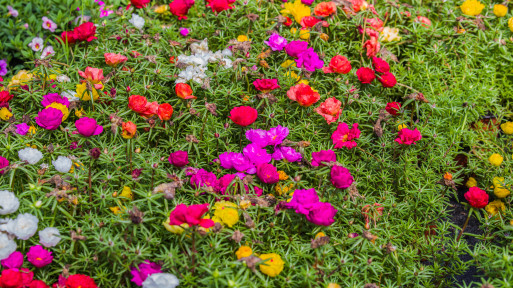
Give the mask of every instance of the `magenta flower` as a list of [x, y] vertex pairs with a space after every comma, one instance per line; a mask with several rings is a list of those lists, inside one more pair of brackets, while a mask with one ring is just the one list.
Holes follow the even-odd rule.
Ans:
[[168, 159], [169, 163], [176, 167], [182, 167], [188, 164], [189, 162], [188, 157], [188, 153], [189, 152], [180, 150], [172, 153], [171, 153]]
[[253, 82], [253, 86], [254, 85], [256, 90], [261, 91], [264, 93], [267, 93], [273, 90], [280, 88], [280, 85], [278, 85], [278, 80], [276, 79], [257, 79]]
[[7, 61], [4, 59], [0, 59], [0, 76], [4, 76], [6, 75], [8, 71], [7, 66]]
[[0, 175], [3, 175], [6, 171], [8, 169], [3, 169], [9, 166], [9, 162], [8, 159], [4, 158], [5, 157], [0, 156]]
[[324, 202], [320, 202], [313, 205], [309, 210], [308, 216], [306, 214], [306, 219], [312, 223], [318, 225], [329, 226], [335, 222], [334, 217], [338, 211], [338, 210], [333, 207], [331, 203]]
[[294, 162], [299, 161], [302, 159], [302, 155], [294, 149], [291, 147], [280, 146], [282, 147], [277, 147], [272, 155], [273, 159], [278, 161], [284, 159], [288, 161], [289, 162]]
[[208, 210], [209, 203], [203, 204], [197, 204], [188, 206], [184, 204], [180, 204], [176, 206], [174, 210], [170, 214], [170, 225], [180, 225], [186, 223], [190, 226], [196, 226], [198, 225], [204, 228], [209, 228], [214, 226], [214, 222], [210, 219], [202, 219], [203, 216]]
[[211, 172], [209, 172], [203, 169], [199, 169], [196, 174], [195, 174], [190, 178], [190, 182], [192, 186], [196, 189], [200, 188], [201, 187], [211, 187], [215, 190], [219, 189], [218, 188], [218, 180], [215, 174]]
[[30, 127], [29, 125], [25, 123], [23, 123], [15, 125], [16, 129], [16, 133], [23, 136], [27, 134], [29, 131]]
[[422, 139], [422, 137], [420, 132], [416, 127], [413, 131], [407, 128], [404, 128], [399, 131], [398, 132], [398, 136], [395, 140], [397, 143], [407, 145], [416, 144], [416, 141], [418, 141]]
[[[219, 180], [219, 192], [224, 195], [226, 194], [226, 190], [228, 187], [237, 176], [236, 174], [229, 174], [222, 176]], [[235, 187], [237, 187], [237, 185], [235, 182], [232, 186], [232, 188]]]
[[162, 273], [161, 266], [148, 260], [146, 260], [142, 262], [144, 263], [139, 264], [138, 267], [132, 267], [131, 271], [129, 272], [131, 273], [133, 277], [131, 280], [133, 282], [138, 286], [142, 286], [142, 283], [151, 275], [157, 273]]
[[265, 163], [257, 165], [257, 169], [256, 173], [259, 179], [263, 182], [267, 184], [273, 184], [278, 182], [279, 180], [279, 174], [277, 171], [276, 167], [271, 164]]
[[308, 48], [307, 50], [303, 52], [298, 55], [298, 59], [295, 60], [298, 68], [302, 68], [303, 67], [308, 71], [313, 72], [317, 69], [322, 69], [324, 65], [324, 62], [320, 59], [318, 55], [314, 50], [313, 48]]
[[248, 140], [252, 143], [262, 148], [268, 145], [270, 140], [268, 132], [264, 130], [258, 129], [251, 129], [246, 131], [245, 135]]
[[268, 132], [269, 141], [268, 145], [273, 145], [275, 146], [281, 144], [286, 137], [287, 137], [289, 133], [289, 128], [285, 127], [278, 125], [278, 126], [271, 128]]
[[[249, 159], [245, 157], [242, 153], [230, 152], [226, 152], [218, 156], [220, 157], [219, 158], [220, 164], [224, 169], [234, 169], [240, 172], [246, 172], [252, 174], [256, 172], [251, 172], [252, 171], [251, 170], [255, 169], [254, 165], [250, 163]], [[247, 172], [249, 169], [250, 171], [250, 172]]]
[[33, 265], [39, 268], [43, 267], [52, 263], [53, 259], [52, 252], [44, 249], [41, 245], [31, 246], [30, 248], [26, 255], [27, 255], [27, 260]]
[[41, 127], [48, 130], [53, 130], [57, 129], [62, 122], [63, 114], [61, 111], [55, 108], [49, 107], [50, 108], [46, 108], [39, 112], [37, 117], [35, 117], [36, 123]]
[[360, 136], [360, 131], [358, 128], [358, 123], [354, 123], [352, 128], [350, 130], [346, 123], [339, 122], [336, 131], [332, 135], [331, 139], [332, 139], [336, 149], [344, 147], [351, 149], [357, 146], [357, 143], [352, 139], [358, 139]]
[[264, 43], [270, 47], [272, 51], [282, 51], [285, 47], [287, 44], [287, 39], [281, 36], [277, 33], [273, 33], [266, 42], [265, 40]]
[[308, 42], [304, 41], [290, 41], [285, 47], [285, 51], [288, 55], [292, 57], [297, 58], [299, 55], [300, 54], [308, 49]]
[[260, 148], [258, 145], [254, 144], [248, 144], [243, 150], [243, 152], [244, 156], [248, 158], [250, 162], [256, 166], [256, 165], [260, 164], [269, 163], [271, 160], [271, 154], [267, 153], [266, 149]]
[[312, 189], [308, 189], [300, 190], [302, 189], [295, 190], [291, 201], [285, 204], [285, 208], [290, 209], [295, 209], [295, 212], [299, 214], [308, 215], [310, 208], [314, 205], [319, 202], [319, 198], [315, 189], [311, 188]]
[[312, 152], [312, 160], [311, 165], [315, 167], [320, 166], [326, 166], [321, 162], [335, 162], [337, 161], [335, 152], [332, 150], [322, 150], [318, 152]]
[[11, 253], [8, 258], [1, 260], [0, 264], [7, 269], [19, 269], [23, 264], [24, 255], [20, 252], [18, 251], [14, 251], [16, 252]]
[[331, 172], [331, 181], [333, 185], [337, 188], [342, 189], [348, 188], [354, 181], [354, 179], [349, 170], [342, 166], [336, 165], [332, 167]]
[[183, 37], [186, 37], [190, 32], [191, 31], [187, 28], [181, 28], [180, 27], [179, 32]]
[[315, 1], [313, 0], [301, 0], [302, 4], [309, 5], [310, 5]]
[[75, 125], [77, 129], [78, 133], [85, 137], [89, 137], [94, 135], [98, 135], [102, 133], [103, 131], [103, 126], [99, 125], [98, 125], [96, 120], [88, 117], [83, 117], [75, 121]]
[[65, 97], [60, 95], [57, 93], [51, 93], [43, 96], [43, 100], [41, 101], [41, 105], [44, 107], [46, 107], [56, 102], [61, 104], [69, 108], [70, 103], [68, 99], [68, 98]]

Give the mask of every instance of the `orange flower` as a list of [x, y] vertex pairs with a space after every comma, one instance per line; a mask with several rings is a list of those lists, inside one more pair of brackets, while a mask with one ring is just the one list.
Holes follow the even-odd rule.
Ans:
[[101, 89], [103, 88], [103, 84], [101, 84], [101, 82], [104, 78], [102, 69], [87, 67], [84, 72], [82, 71], [78, 71], [79, 75], [84, 78], [88, 81], [93, 84], [96, 89]]
[[197, 97], [192, 95], [193, 92], [191, 87], [188, 84], [184, 83], [177, 83], [175, 87], [175, 91], [178, 97], [182, 98], [183, 99], [196, 99]]
[[146, 104], [145, 110], [143, 112], [139, 113], [139, 115], [145, 118], [148, 118], [154, 115], [158, 114], [159, 105], [158, 102], [154, 101], [155, 102], [150, 102]]
[[453, 178], [452, 174], [448, 172], [446, 172], [443, 177], [445, 180], [452, 180]]
[[341, 113], [341, 101], [338, 100], [334, 97], [326, 99], [319, 107], [318, 107], [314, 109], [316, 113], [324, 117], [328, 124], [330, 124], [337, 121]]
[[122, 137], [126, 139], [130, 139], [134, 137], [137, 131], [137, 125], [130, 121], [127, 122], [123, 122], [122, 125]]
[[110, 53], [105, 53], [104, 55], [106, 64], [112, 67], [116, 67], [118, 65], [127, 61], [127, 57], [124, 56], [120, 54]]
[[336, 8], [337, 10], [335, 3], [331, 2], [321, 2], [315, 7], [314, 12], [316, 16], [327, 17], [331, 15], [336, 13]]
[[130, 109], [137, 113], [143, 113], [146, 109], [147, 101], [146, 97], [139, 95], [131, 95], [128, 100], [129, 100], [128, 107]]
[[294, 101], [297, 101], [299, 105], [306, 107], [308, 107], [312, 105], [317, 102], [320, 98], [320, 94], [312, 90], [312, 88], [308, 85], [301, 83], [291, 87], [287, 92], [287, 94], [288, 98]]
[[173, 113], [173, 108], [170, 104], [166, 103], [162, 103], [164, 104], [159, 105], [158, 110], [158, 114], [159, 118], [163, 121], [170, 120], [171, 117]]

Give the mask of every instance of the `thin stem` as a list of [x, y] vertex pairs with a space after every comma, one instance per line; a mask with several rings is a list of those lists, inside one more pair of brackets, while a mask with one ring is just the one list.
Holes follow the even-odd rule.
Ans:
[[458, 236], [456, 240], [456, 242], [459, 242], [460, 239], [469, 222], [469, 220], [473, 211], [473, 210], [474, 209], [470, 208], [468, 216]]

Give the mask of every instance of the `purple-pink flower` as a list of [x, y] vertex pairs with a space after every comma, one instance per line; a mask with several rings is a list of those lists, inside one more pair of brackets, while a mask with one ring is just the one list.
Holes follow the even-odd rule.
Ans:
[[357, 146], [357, 142], [352, 140], [357, 139], [360, 137], [360, 131], [358, 128], [358, 123], [354, 123], [352, 128], [350, 130], [346, 123], [339, 122], [336, 131], [332, 135], [331, 139], [332, 139], [336, 149], [344, 147], [351, 149]]
[[75, 121], [75, 125], [77, 129], [78, 133], [85, 137], [89, 137], [94, 135], [98, 135], [102, 133], [103, 131], [103, 126], [97, 124], [97, 122], [95, 119], [87, 117], [83, 117]]
[[288, 209], [294, 209], [296, 213], [305, 215], [309, 215], [309, 209], [315, 204], [319, 202], [319, 198], [315, 189], [311, 188], [312, 189], [306, 189], [302, 190], [302, 189], [295, 190], [292, 198], [290, 202], [286, 203], [285, 206]]
[[188, 153], [189, 152], [180, 150], [172, 153], [170, 155], [168, 159], [169, 163], [176, 167], [182, 167], [188, 164], [189, 162], [188, 157]]
[[249, 159], [245, 157], [242, 153], [230, 152], [225, 152], [219, 156], [220, 165], [225, 169], [234, 169], [240, 172], [246, 172], [250, 174], [255, 174], [255, 169], [254, 165], [250, 163]]
[[50, 32], [55, 32], [56, 28], [57, 28], [57, 24], [55, 23], [51, 20], [45, 16], [41, 18], [43, 22], [42, 24], [42, 28], [45, 29], [52, 31]]
[[23, 136], [27, 134], [29, 132], [30, 128], [30, 126], [29, 125], [25, 123], [23, 123], [15, 125], [16, 129], [16, 133]]
[[273, 145], [275, 146], [281, 144], [286, 137], [287, 137], [289, 133], [289, 128], [285, 127], [278, 125], [278, 126], [271, 128], [268, 132], [269, 141], [268, 145]]
[[312, 152], [312, 160], [311, 165], [315, 167], [320, 166], [326, 166], [321, 162], [335, 162], [337, 161], [335, 152], [332, 150], [323, 150], [316, 152]]
[[322, 69], [324, 65], [324, 62], [320, 59], [318, 55], [314, 50], [313, 48], [308, 48], [307, 50], [299, 54], [297, 59], [295, 60], [298, 68], [302, 68], [303, 67], [308, 71], [313, 72], [317, 69]]
[[336, 165], [332, 167], [331, 172], [331, 181], [333, 185], [337, 188], [342, 189], [348, 188], [354, 181], [354, 179], [349, 170], [342, 166]]
[[52, 252], [45, 249], [40, 245], [36, 245], [31, 247], [30, 248], [26, 255], [27, 255], [27, 260], [33, 265], [39, 268], [43, 267], [52, 263], [53, 259]]
[[218, 180], [216, 175], [203, 169], [200, 169], [191, 177], [190, 182], [193, 187], [197, 189], [201, 187], [211, 187], [215, 190], [219, 189], [218, 188]]
[[268, 145], [269, 143], [269, 134], [267, 131], [259, 129], [251, 129], [246, 131], [245, 135], [248, 140], [252, 143], [262, 148]]
[[157, 273], [162, 273], [161, 266], [148, 260], [146, 260], [142, 262], [144, 263], [139, 264], [138, 267], [132, 267], [131, 271], [129, 272], [131, 273], [133, 277], [131, 280], [133, 282], [138, 286], [142, 286], [142, 283], [151, 275]]
[[293, 148], [292, 147], [280, 146], [281, 147], [277, 147], [272, 155], [273, 159], [278, 161], [284, 159], [288, 161], [289, 162], [294, 162], [299, 161], [302, 159], [302, 155]]
[[186, 37], [190, 32], [191, 31], [187, 28], [183, 28], [183, 27], [179, 29], [179, 33], [184, 37]]
[[269, 46], [272, 50], [273, 51], [282, 51], [285, 47], [287, 44], [287, 39], [281, 36], [277, 33], [273, 33], [266, 42], [265, 40], [264, 43]]
[[314, 224], [318, 225], [329, 226], [335, 222], [334, 217], [338, 211], [338, 210], [333, 207], [331, 203], [325, 202], [320, 202], [315, 204], [309, 209], [309, 213], [306, 216], [307, 220]]
[[407, 129], [409, 128], [404, 128], [399, 131], [398, 132], [398, 138], [395, 139], [396, 142], [400, 144], [409, 145], [416, 144], [416, 141], [418, 141], [422, 139], [422, 137], [420, 131], [416, 128], [413, 130]]
[[7, 269], [19, 269], [23, 264], [24, 255], [20, 252], [18, 251], [14, 251], [16, 252], [11, 253], [8, 258], [1, 260], [0, 264]]
[[41, 127], [48, 130], [53, 130], [57, 129], [62, 122], [63, 114], [60, 110], [59, 110], [55, 108], [49, 107], [44, 109], [37, 114], [39, 115], [35, 117], [36, 123]]
[[6, 75], [8, 71], [7, 68], [7, 61], [4, 59], [0, 59], [0, 76], [2, 76]]
[[46, 107], [52, 104], [53, 103], [59, 103], [69, 108], [70, 103], [68, 99], [68, 98], [65, 97], [60, 95], [57, 93], [51, 93], [43, 96], [43, 100], [41, 101], [41, 105], [44, 107]]
[[285, 47], [285, 51], [289, 56], [297, 58], [299, 55], [300, 54], [308, 49], [308, 42], [304, 41], [299, 41], [295, 40], [297, 41], [292, 41], [288, 43]]
[[278, 182], [279, 180], [279, 174], [277, 171], [276, 167], [271, 164], [265, 163], [257, 165], [257, 169], [256, 173], [259, 179], [263, 182], [267, 184], [273, 184]]
[[4, 158], [5, 157], [0, 156], [0, 175], [3, 175], [6, 171], [8, 169], [4, 169], [9, 166], [9, 162], [8, 159]]
[[272, 157], [271, 154], [267, 153], [266, 149], [264, 149], [255, 144], [249, 144], [243, 149], [243, 153], [245, 157], [247, 157], [252, 164], [256, 165], [261, 164], [268, 163], [270, 162]]

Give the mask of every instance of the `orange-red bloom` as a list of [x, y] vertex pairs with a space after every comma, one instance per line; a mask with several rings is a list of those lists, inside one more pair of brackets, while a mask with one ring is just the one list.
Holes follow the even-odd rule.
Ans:
[[337, 121], [341, 113], [341, 101], [338, 100], [334, 97], [326, 99], [319, 107], [318, 107], [314, 109], [316, 113], [324, 117], [328, 124], [330, 124]]
[[123, 122], [122, 125], [122, 137], [126, 139], [130, 139], [134, 137], [137, 131], [137, 125], [130, 121], [127, 122]]
[[287, 92], [287, 94], [288, 98], [294, 101], [298, 102], [299, 105], [306, 107], [308, 107], [314, 104], [320, 99], [320, 94], [312, 90], [312, 88], [308, 85], [301, 83], [291, 87]]
[[346, 57], [340, 55], [336, 55], [331, 59], [328, 67], [323, 67], [323, 72], [326, 73], [335, 73], [346, 74], [350, 72], [352, 68], [352, 67], [350, 63]]
[[105, 53], [104, 55], [106, 64], [112, 67], [116, 67], [118, 65], [127, 61], [127, 57], [124, 56], [120, 54], [110, 53]]
[[170, 104], [166, 103], [162, 103], [164, 104], [160, 104], [158, 108], [158, 114], [159, 118], [163, 121], [170, 120], [171, 117], [173, 113], [173, 108]]
[[314, 8], [314, 12], [316, 16], [327, 17], [331, 15], [336, 13], [337, 8], [334, 2], [321, 2]]
[[137, 113], [143, 113], [146, 109], [147, 101], [146, 97], [139, 95], [133, 95], [131, 96], [130, 96], [128, 100], [129, 100], [128, 106], [129, 108], [130, 109]]
[[177, 83], [175, 87], [175, 91], [178, 97], [182, 98], [183, 99], [196, 99], [197, 97], [192, 95], [193, 92], [191, 87], [188, 84], [184, 83]]

